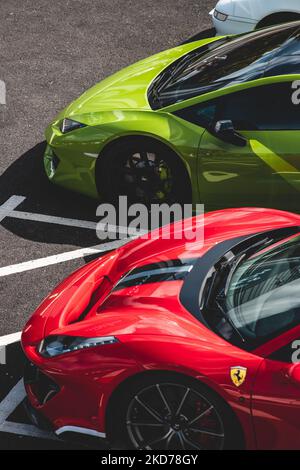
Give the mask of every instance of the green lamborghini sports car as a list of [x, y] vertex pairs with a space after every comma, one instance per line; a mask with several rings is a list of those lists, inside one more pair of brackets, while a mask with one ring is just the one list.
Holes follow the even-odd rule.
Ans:
[[294, 22], [239, 36], [215, 37], [183, 45], [138, 62], [104, 80], [89, 90], [62, 111], [46, 131], [47, 145], [44, 157], [45, 170], [50, 180], [54, 183], [96, 198], [113, 201], [120, 195], [127, 195], [130, 201], [147, 203], [178, 202], [205, 203], [207, 209], [247, 205], [272, 206], [297, 210], [300, 185], [300, 22]]

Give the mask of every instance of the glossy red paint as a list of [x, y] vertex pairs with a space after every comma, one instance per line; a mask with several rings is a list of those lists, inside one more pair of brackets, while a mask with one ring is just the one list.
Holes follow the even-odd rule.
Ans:
[[[22, 336], [22, 345], [28, 359], [60, 386], [60, 391], [44, 405], [40, 405], [30, 384], [26, 386], [29, 399], [34, 408], [40, 410], [56, 429], [66, 426], [78, 426], [106, 433], [107, 406], [113, 394], [127, 378], [153, 371], [173, 371], [203, 382], [225, 400], [236, 414], [245, 438], [245, 444], [248, 449], [265, 448], [300, 448], [300, 388], [291, 381], [287, 364], [268, 360], [268, 355], [300, 334], [300, 327], [265, 345], [252, 353], [245, 352], [225, 341], [202, 324], [184, 308], [178, 299], [183, 281], [161, 282], [124, 288], [111, 293], [112, 288], [124, 274], [134, 268], [162, 261], [200, 257], [219, 242], [241, 236], [283, 227], [300, 225], [300, 216], [273, 210], [246, 208], [213, 212], [197, 219], [199, 227], [204, 224], [205, 241], [187, 244], [180, 240], [161, 240], [159, 229], [153, 239], [138, 239], [78, 270], [59, 285], [38, 308], [25, 327]], [[37, 347], [40, 341], [48, 336], [57, 334], [84, 337], [116, 336], [118, 343], [69, 353], [58, 357], [46, 359], [39, 354]], [[235, 387], [230, 378], [230, 367], [241, 366], [248, 368], [247, 378], [241, 387]], [[181, 230], [181, 224], [173, 224], [172, 231]], [[87, 309], [86, 317], [81, 321], [75, 321]]]

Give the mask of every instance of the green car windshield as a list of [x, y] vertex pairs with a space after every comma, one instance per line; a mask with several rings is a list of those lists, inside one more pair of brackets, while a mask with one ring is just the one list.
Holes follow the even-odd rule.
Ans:
[[[233, 38], [228, 38], [216, 42], [217, 47], [208, 50], [201, 47], [183, 56], [161, 73], [152, 84], [149, 90], [148, 97], [152, 109], [159, 109], [224, 87], [257, 79], [267, 75], [277, 75], [285, 73], [300, 73], [300, 39], [299, 35], [300, 23], [296, 23], [275, 27]], [[272, 63], [276, 57], [283, 57], [281, 65], [277, 61], [272, 72]], [[292, 65], [286, 69], [288, 64]]]
[[[248, 257], [242, 257], [236, 261], [217, 289], [213, 307], [207, 315], [206, 320], [216, 332], [230, 342], [249, 350], [254, 349], [267, 341], [300, 324], [300, 236], [293, 236], [292, 238], [276, 243]], [[240, 344], [243, 339], [244, 345]]]

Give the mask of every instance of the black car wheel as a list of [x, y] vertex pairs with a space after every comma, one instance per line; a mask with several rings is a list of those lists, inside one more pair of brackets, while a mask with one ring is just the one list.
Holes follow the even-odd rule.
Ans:
[[257, 25], [255, 29], [261, 29], [266, 27], [273, 26], [290, 22], [297, 21], [300, 19], [300, 14], [295, 13], [291, 12], [279, 12], [281, 13], [276, 13], [262, 19]]
[[150, 139], [138, 139], [124, 143], [121, 141], [108, 148], [99, 158], [99, 163], [96, 170], [97, 176], [97, 181], [99, 193], [103, 196], [105, 200], [116, 201], [119, 195], [125, 195], [131, 203], [139, 202], [147, 205], [151, 204], [172, 203], [186, 203], [191, 202], [191, 187], [187, 172], [183, 164], [177, 155], [159, 143], [157, 143]]
[[123, 443], [121, 447], [145, 450], [209, 450], [236, 449], [241, 448], [241, 434], [236, 418], [228, 406], [213, 392], [201, 384], [196, 384], [192, 381], [169, 377], [167, 380], [157, 380], [149, 379], [131, 388], [123, 401], [121, 413], [116, 419], [121, 420], [118, 424], [118, 428], [121, 432], [116, 440]]

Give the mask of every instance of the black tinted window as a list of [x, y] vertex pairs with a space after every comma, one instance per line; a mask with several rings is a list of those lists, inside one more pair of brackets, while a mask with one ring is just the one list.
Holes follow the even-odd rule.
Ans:
[[[269, 64], [276, 55], [280, 53], [282, 46], [292, 37], [296, 35], [299, 28], [299, 23], [293, 25], [282, 25], [275, 28], [264, 30], [246, 35], [233, 40], [219, 47], [214, 51], [200, 56], [193, 52], [178, 60], [176, 67], [170, 65], [172, 80], [167, 73], [167, 78], [164, 82], [165, 71], [157, 80], [156, 86], [150, 88], [149, 99], [151, 106], [155, 109], [170, 105], [217, 89], [257, 79], [263, 76]], [[298, 48], [290, 46], [291, 49]]]
[[282, 57], [282, 56], [275, 59], [277, 60], [272, 61], [265, 74], [266, 77], [269, 76], [287, 75], [292, 74], [300, 74], [300, 56], [290, 56]]
[[231, 120], [236, 130], [246, 131], [255, 130], [300, 130], [300, 105], [293, 104], [292, 97], [295, 90], [292, 87], [292, 82], [287, 82], [271, 85], [256, 87], [227, 95], [207, 102], [192, 106], [176, 112], [174, 114], [188, 121], [208, 129], [218, 120]]
[[216, 121], [217, 100], [215, 100], [207, 103], [195, 105], [176, 112], [174, 114], [186, 120], [206, 129], [210, 128], [212, 124]]
[[232, 120], [234, 125], [237, 130], [300, 130], [300, 105], [293, 104], [292, 97], [295, 90], [292, 89], [292, 82], [284, 83], [257, 87], [228, 95], [220, 99], [218, 105], [218, 120]]
[[265, 72], [265, 76], [269, 76], [289, 74], [300, 74], [300, 34], [297, 34], [288, 40], [277, 53], [275, 58], [271, 61]]
[[293, 361], [293, 356], [295, 352], [296, 348], [295, 347], [294, 342], [293, 342], [286, 345], [269, 356], [269, 360], [270, 359], [286, 363], [292, 363]]

